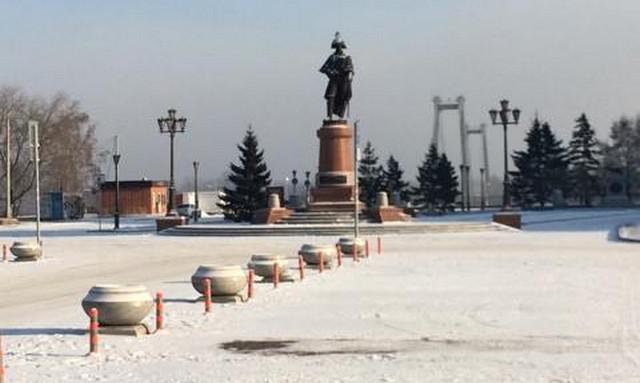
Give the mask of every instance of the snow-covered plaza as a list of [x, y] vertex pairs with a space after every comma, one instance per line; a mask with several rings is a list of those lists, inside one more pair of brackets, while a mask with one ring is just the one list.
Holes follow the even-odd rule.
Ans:
[[[142, 229], [119, 234], [94, 232], [99, 225], [94, 221], [43, 224], [45, 259], [35, 263], [0, 262], [0, 327], [5, 355], [7, 382], [494, 382], [640, 382], [640, 245], [615, 241], [609, 232], [619, 224], [640, 221], [639, 210], [575, 210], [524, 213], [524, 230], [383, 236], [383, 253], [355, 264], [347, 257], [342, 267], [321, 273], [307, 268], [305, 280], [282, 284], [275, 290], [271, 284], [256, 283], [256, 297], [245, 304], [214, 304], [213, 313], [206, 315], [189, 278], [199, 264], [246, 264], [253, 252], [273, 252], [290, 256], [293, 269], [297, 250], [304, 243], [335, 243], [337, 237], [282, 237], [254, 238], [172, 237], [156, 235], [144, 221], [123, 221], [123, 227]], [[164, 291], [167, 328], [156, 334], [136, 338], [102, 335], [100, 354], [88, 356], [87, 318], [79, 303], [91, 286], [100, 283], [143, 283], [151, 292]], [[23, 223], [16, 227], [0, 227], [0, 242], [8, 244], [31, 234], [33, 224]], [[489, 214], [477, 213], [424, 220], [489, 220]], [[153, 326], [153, 315], [145, 320]]]

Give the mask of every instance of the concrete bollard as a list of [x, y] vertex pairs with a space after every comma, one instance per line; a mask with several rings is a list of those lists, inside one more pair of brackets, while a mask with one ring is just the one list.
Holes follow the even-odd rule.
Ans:
[[210, 313], [211, 311], [211, 296], [212, 292], [211, 289], [211, 281], [208, 277], [203, 280], [204, 301], [205, 313]]
[[98, 345], [99, 347], [98, 324], [98, 317], [99, 313], [97, 308], [91, 308], [90, 311], [89, 338], [90, 336], [90, 350], [89, 354], [97, 354], [99, 351]]
[[277, 262], [274, 262], [272, 272], [273, 287], [276, 288], [278, 287], [279, 281], [279, 266]]
[[159, 291], [156, 294], [156, 332], [164, 328], [164, 312], [163, 297], [163, 293]]
[[300, 280], [303, 280], [304, 278], [304, 261], [302, 256], [300, 254], [298, 257], [298, 262], [299, 274]]
[[247, 296], [247, 300], [253, 298], [254, 296], [254, 285], [253, 287], [254, 281], [254, 270], [250, 269], [248, 273], [248, 279]]

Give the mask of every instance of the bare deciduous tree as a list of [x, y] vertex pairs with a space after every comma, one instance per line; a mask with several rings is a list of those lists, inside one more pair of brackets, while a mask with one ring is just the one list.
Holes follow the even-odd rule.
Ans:
[[[30, 153], [29, 136], [27, 126], [29, 120], [39, 121], [40, 149], [41, 184], [43, 191], [62, 191], [68, 193], [80, 193], [91, 183], [97, 173], [95, 128], [88, 115], [81, 110], [79, 102], [71, 100], [65, 94], [58, 94], [50, 99], [27, 96], [20, 88], [2, 87], [0, 91], [0, 117], [2, 124], [3, 150], [0, 150], [1, 175], [0, 180], [6, 181], [6, 123], [8, 118], [11, 123], [11, 156], [10, 160], [11, 174], [11, 202], [16, 215], [24, 198], [34, 188], [34, 178], [33, 165]], [[0, 187], [0, 196], [6, 201], [5, 187]]]

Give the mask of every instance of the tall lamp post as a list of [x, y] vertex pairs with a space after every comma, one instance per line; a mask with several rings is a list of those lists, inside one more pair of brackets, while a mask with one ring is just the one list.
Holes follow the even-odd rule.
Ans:
[[120, 198], [119, 181], [119, 163], [121, 156], [119, 152], [119, 147], [118, 136], [115, 136], [114, 143], [114, 150], [113, 159], [115, 171], [115, 191], [114, 214], [114, 230], [119, 230], [120, 226], [120, 221], [119, 202]]
[[197, 222], [200, 214], [199, 207], [198, 183], [198, 174], [199, 162], [197, 161], [193, 161], [194, 177], [194, 182], [195, 202], [194, 221]]
[[[500, 101], [500, 105], [501, 109], [499, 111], [494, 109], [489, 111], [490, 117], [493, 125], [503, 125], [504, 147], [504, 167], [503, 190], [503, 199], [502, 210], [505, 211], [511, 209], [510, 186], [508, 167], [508, 160], [507, 129], [508, 125], [517, 125], [520, 117], [520, 111], [518, 108], [510, 109], [508, 100], [505, 99]], [[512, 118], [510, 121], [510, 115], [511, 114]]]
[[359, 188], [358, 173], [359, 151], [358, 147], [359, 141], [358, 130], [359, 120], [354, 121], [353, 151], [353, 164], [354, 186], [354, 249], [356, 245], [355, 241], [359, 236], [360, 231], [359, 226]]
[[40, 175], [39, 171], [40, 161], [40, 157], [39, 152], [40, 148], [39, 139], [39, 130], [38, 132], [39, 125], [38, 121], [30, 120], [28, 121], [29, 139], [30, 146], [32, 150], [31, 154], [31, 158], [34, 164], [36, 188], [36, 228], [36, 242], [39, 247], [41, 247], [40, 219]]
[[157, 121], [159, 128], [161, 134], [168, 133], [170, 136], [170, 171], [169, 192], [166, 216], [176, 216], [177, 214], [174, 207], [175, 185], [174, 174], [174, 138], [176, 133], [184, 133], [187, 119], [183, 117], [179, 118], [175, 117], [176, 113], [176, 109], [168, 109], [168, 117], [162, 118], [158, 118]]

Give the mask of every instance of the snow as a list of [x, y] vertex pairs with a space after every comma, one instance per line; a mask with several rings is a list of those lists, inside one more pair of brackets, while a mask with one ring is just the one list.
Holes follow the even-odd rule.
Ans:
[[[226, 238], [157, 236], [154, 232], [98, 233], [96, 221], [42, 224], [46, 259], [36, 263], [0, 263], [0, 328], [6, 354], [7, 382], [321, 382], [636, 382], [640, 380], [640, 247], [636, 244], [608, 240], [608, 231], [618, 224], [640, 221], [639, 210], [575, 210], [524, 212], [525, 232], [499, 231], [418, 235], [384, 235], [382, 253], [355, 264], [347, 257], [342, 268], [319, 273], [307, 268], [304, 282], [282, 283], [276, 290], [269, 284], [256, 283], [256, 298], [245, 304], [214, 304], [213, 313], [206, 316], [188, 279], [201, 263], [245, 264], [252, 253], [266, 251], [294, 256], [302, 243], [326, 243], [338, 239], [310, 237]], [[100, 283], [140, 283], [165, 293], [166, 329], [154, 335], [137, 338], [102, 335], [100, 355], [86, 356], [89, 341], [84, 331], [89, 323], [79, 304], [91, 285]], [[31, 234], [32, 222], [0, 229], [0, 243], [8, 243]], [[427, 220], [481, 221], [490, 217], [489, 213], [423, 219]], [[147, 218], [123, 221], [123, 227], [148, 227], [153, 223]], [[152, 325], [155, 320], [151, 314], [145, 321]]]

